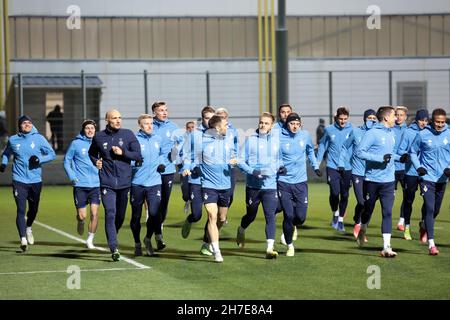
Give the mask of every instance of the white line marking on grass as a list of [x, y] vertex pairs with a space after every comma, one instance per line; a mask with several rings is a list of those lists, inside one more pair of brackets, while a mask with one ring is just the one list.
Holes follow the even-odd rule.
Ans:
[[[54, 273], [67, 273], [67, 270], [51, 270], [49, 271], [37, 271], [17, 272], [10, 272], [0, 273], [0, 275], [20, 275], [33, 274]], [[80, 272], [101, 272], [112, 271], [133, 270], [142, 270], [146, 268], [111, 268], [109, 269], [80, 269]]]
[[[64, 236], [75, 241], [80, 242], [86, 244], [86, 241], [82, 239], [65, 232], [35, 220], [34, 223], [47, 229], [54, 232]], [[141, 269], [148, 269], [152, 267], [150, 267], [142, 264], [129, 258], [127, 258], [123, 256], [121, 256], [121, 260], [122, 260], [137, 267]], [[95, 246], [95, 249], [105, 252], [109, 252], [109, 249], [104, 248]]]

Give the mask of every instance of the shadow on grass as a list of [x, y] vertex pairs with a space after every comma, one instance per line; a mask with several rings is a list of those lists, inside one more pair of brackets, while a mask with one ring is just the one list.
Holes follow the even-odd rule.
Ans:
[[[35, 244], [31, 245], [31, 247], [36, 246], [47, 246], [66, 247], [75, 247], [86, 248], [86, 245], [82, 243], [72, 242], [66, 242], [46, 241], [35, 241]], [[16, 243], [12, 241], [11, 241], [11, 243]]]
[[11, 252], [20, 253], [23, 251], [19, 248], [19, 244], [16, 245], [18, 246], [13, 246], [9, 247], [5, 246], [0, 246], [0, 251], [7, 252]]
[[205, 256], [200, 254], [199, 251], [187, 250], [180, 250], [172, 248], [167, 248], [162, 251], [155, 252], [154, 256], [147, 256], [145, 257], [153, 259], [157, 258], [163, 260], [161, 259], [178, 260], [187, 261], [204, 262], [211, 263], [209, 262], [215, 263], [215, 262], [212, 256]]
[[[266, 240], [257, 240], [249, 238], [246, 238], [245, 241], [246, 245], [247, 243], [256, 244], [266, 243]], [[220, 241], [236, 243], [236, 238], [230, 237], [222, 237], [221, 236]]]
[[337, 234], [325, 235], [316, 235], [300, 234], [299, 236], [300, 240], [302, 237], [307, 238], [323, 240], [330, 241], [349, 241], [357, 242], [351, 234], [347, 234], [335, 233]]
[[[65, 252], [53, 253], [32, 253], [32, 249], [30, 249], [24, 254], [28, 256], [45, 257], [59, 258], [68, 259], [80, 260], [95, 261], [100, 261], [104, 262], [106, 259], [106, 255], [104, 259], [100, 259], [89, 254], [83, 254], [86, 252], [80, 251], [66, 250]], [[91, 251], [88, 252], [91, 253]]]

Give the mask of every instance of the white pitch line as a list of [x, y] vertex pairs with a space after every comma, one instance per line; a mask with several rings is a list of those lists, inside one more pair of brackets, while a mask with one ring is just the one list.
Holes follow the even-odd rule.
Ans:
[[[75, 241], [80, 242], [86, 244], [86, 241], [82, 239], [65, 232], [35, 220], [34, 223], [47, 229], [54, 232], [64, 236]], [[151, 267], [144, 265], [129, 258], [127, 258], [123, 256], [121, 256], [121, 260], [122, 260], [137, 267], [141, 269], [147, 269], [151, 268]], [[104, 248], [95, 246], [95, 249], [105, 252], [109, 252], [109, 249]]]
[[[0, 275], [20, 275], [33, 274], [54, 273], [68, 273], [67, 270], [53, 270], [47, 271], [43, 270], [45, 271], [37, 271], [17, 272], [10, 272], [0, 273]], [[145, 268], [112, 268], [108, 269], [80, 269], [80, 272], [102, 272], [112, 271], [133, 270], [142, 270]]]

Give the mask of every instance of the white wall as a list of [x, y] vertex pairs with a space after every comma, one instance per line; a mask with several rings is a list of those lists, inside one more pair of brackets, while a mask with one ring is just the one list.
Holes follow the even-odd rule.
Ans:
[[[158, 100], [168, 101], [170, 115], [179, 126], [183, 126], [186, 121], [198, 118], [201, 108], [206, 105], [206, 85], [205, 70], [211, 71], [211, 103], [216, 106], [223, 106], [229, 109], [234, 125], [244, 131], [256, 126], [259, 109], [257, 63], [253, 61], [216, 62], [212, 61], [172, 62], [20, 62], [11, 63], [12, 72], [33, 73], [77, 73], [83, 70], [87, 73], [98, 74], [104, 84], [101, 106], [101, 115], [114, 106], [121, 110], [125, 119], [124, 126], [135, 130], [137, 116], [145, 111], [144, 100], [143, 70], [147, 69], [149, 73], [148, 81], [149, 103]], [[325, 118], [328, 124], [329, 106], [328, 71], [340, 71], [333, 73], [333, 111], [342, 105], [349, 106], [354, 124], [361, 124], [363, 111], [370, 107], [375, 109], [379, 106], [389, 103], [387, 70], [400, 70], [393, 73], [393, 103], [396, 104], [396, 81], [428, 81], [427, 105], [430, 109], [442, 105], [450, 113], [450, 90], [449, 75], [450, 58], [428, 59], [372, 59], [350, 60], [294, 60], [290, 62], [290, 101], [297, 112], [304, 117], [304, 128], [310, 131], [315, 141], [315, 129], [320, 117]], [[412, 69], [423, 70], [419, 72], [399, 72]], [[432, 69], [444, 69], [439, 72], [425, 71]], [[318, 73], [304, 71], [327, 71]], [[250, 72], [244, 75], [236, 72]], [[356, 72], [359, 70], [367, 70], [367, 72]], [[194, 74], [182, 74], [187, 71]]]
[[[46, 15], [67, 16], [66, 10], [69, 5], [78, 5], [81, 9], [81, 14], [85, 16], [257, 16], [257, 0], [138, 0], [129, 0], [125, 1], [119, 0], [10, 0], [10, 15]], [[450, 2], [446, 0], [376, 0], [343, 0], [339, 1], [333, 0], [286, 0], [287, 15], [366, 15], [366, 10], [369, 5], [379, 5], [382, 14], [411, 14], [450, 13]]]

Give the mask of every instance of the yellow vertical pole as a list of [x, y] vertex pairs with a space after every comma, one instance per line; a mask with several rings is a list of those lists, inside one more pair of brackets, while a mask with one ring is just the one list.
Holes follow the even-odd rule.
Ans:
[[5, 69], [6, 87], [5, 89], [6, 95], [10, 85], [10, 77], [9, 72], [10, 74], [9, 59], [10, 61], [9, 54], [9, 19], [8, 0], [3, 0], [3, 13], [4, 35], [4, 49]]
[[262, 112], [263, 96], [263, 80], [262, 71], [263, 67], [262, 60], [263, 49], [262, 44], [263, 40], [262, 35], [262, 8], [261, 1], [263, 0], [258, 0], [258, 16], [257, 20], [258, 28], [258, 59], [259, 81], [259, 114], [263, 113]]
[[276, 96], [276, 49], [275, 28], [275, 14], [274, 1], [276, 0], [271, 0], [271, 43], [272, 47], [271, 47], [272, 75], [272, 84], [271, 82], [272, 90], [272, 105], [275, 111], [277, 109], [276, 102], [277, 101]]
[[[3, 28], [0, 28], [0, 110], [3, 109], [4, 103], [4, 77], [5, 79], [4, 70], [4, 65], [3, 56], [4, 58], [3, 52], [4, 48], [3, 35]], [[0, 26], [3, 25], [3, 3], [4, 2], [0, 3]]]
[[265, 110], [263, 111], [267, 111], [269, 108], [269, 81], [269, 32], [268, 27], [269, 29], [268, 10], [268, 0], [264, 0], [264, 45], [265, 67]]

